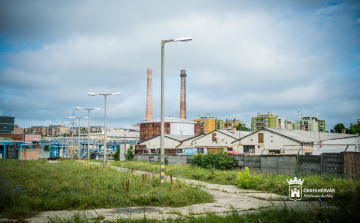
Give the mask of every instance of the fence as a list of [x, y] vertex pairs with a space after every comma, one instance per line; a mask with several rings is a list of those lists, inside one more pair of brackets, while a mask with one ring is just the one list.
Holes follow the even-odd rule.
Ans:
[[[254, 171], [264, 173], [287, 174], [293, 174], [296, 170], [300, 173], [308, 173], [320, 175], [329, 173], [333, 174], [342, 175], [344, 174], [351, 177], [360, 178], [360, 152], [344, 152], [342, 153], [326, 153], [319, 155], [257, 155], [252, 156], [242, 155], [233, 155], [236, 169], [242, 170], [246, 167], [249, 167], [250, 171]], [[192, 155], [165, 155], [165, 163], [170, 165], [179, 163], [184, 164], [191, 164]], [[135, 161], [156, 162], [160, 162], [160, 155], [139, 155], [135, 154], [134, 159]]]

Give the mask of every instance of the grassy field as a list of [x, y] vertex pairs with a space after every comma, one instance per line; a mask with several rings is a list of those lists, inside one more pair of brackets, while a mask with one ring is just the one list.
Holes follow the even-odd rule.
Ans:
[[130, 207], [128, 206], [170, 206], [174, 207], [190, 205], [196, 203], [213, 202], [213, 197], [199, 188], [188, 186], [178, 181], [172, 183], [166, 182], [164, 186], [160, 185], [158, 177], [140, 175], [134, 174], [128, 171], [119, 171], [113, 168], [105, 167], [95, 164], [88, 164], [81, 162], [67, 160], [51, 163], [46, 160], [23, 161], [15, 160], [0, 160], [0, 213], [1, 217], [6, 217], [20, 219], [26, 218], [40, 211], [57, 210], [81, 210], [97, 208]]

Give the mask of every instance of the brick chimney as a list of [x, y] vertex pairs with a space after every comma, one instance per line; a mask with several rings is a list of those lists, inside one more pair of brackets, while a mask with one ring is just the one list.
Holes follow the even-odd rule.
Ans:
[[342, 134], [346, 134], [346, 129], [342, 129]]
[[233, 130], [233, 134], [236, 134], [236, 126], [234, 126], [232, 130]]
[[185, 119], [186, 119], [186, 77], [187, 75], [185, 70], [181, 70], [181, 75], [180, 73], [181, 81], [181, 86], [180, 109], [180, 118]]
[[146, 114], [146, 121], [149, 121], [153, 119], [153, 111], [152, 94], [152, 69], [147, 69], [147, 97]]

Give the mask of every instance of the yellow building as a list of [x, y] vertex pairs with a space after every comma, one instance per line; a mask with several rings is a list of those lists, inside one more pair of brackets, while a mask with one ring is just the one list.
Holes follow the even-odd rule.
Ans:
[[223, 129], [223, 120], [217, 119], [216, 117], [210, 116], [202, 116], [204, 117], [199, 117], [199, 119], [196, 119], [192, 121], [199, 123], [201, 127], [201, 132], [208, 133], [213, 131], [216, 129]]
[[231, 119], [226, 119], [226, 122], [222, 123], [224, 124], [224, 129], [229, 130], [230, 130], [239, 125], [239, 124], [243, 124], [241, 120]]

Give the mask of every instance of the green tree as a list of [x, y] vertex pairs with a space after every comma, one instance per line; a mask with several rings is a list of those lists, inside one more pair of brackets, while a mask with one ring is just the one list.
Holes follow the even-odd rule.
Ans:
[[238, 124], [236, 127], [236, 130], [245, 131], [249, 131], [249, 129], [243, 125], [242, 124]]
[[351, 123], [349, 129], [346, 129], [346, 133], [351, 134], [360, 134], [360, 121], [357, 121], [357, 124], [355, 124]]
[[131, 144], [125, 155], [126, 160], [130, 161], [133, 160], [134, 154], [133, 144], [132, 146]]
[[82, 127], [81, 131], [84, 131], [82, 132], [86, 131], [86, 128], [85, 127]]
[[342, 129], [346, 129], [343, 123], [339, 123], [335, 125], [333, 130], [332, 128], [330, 131], [330, 132], [335, 133], [342, 133]]

